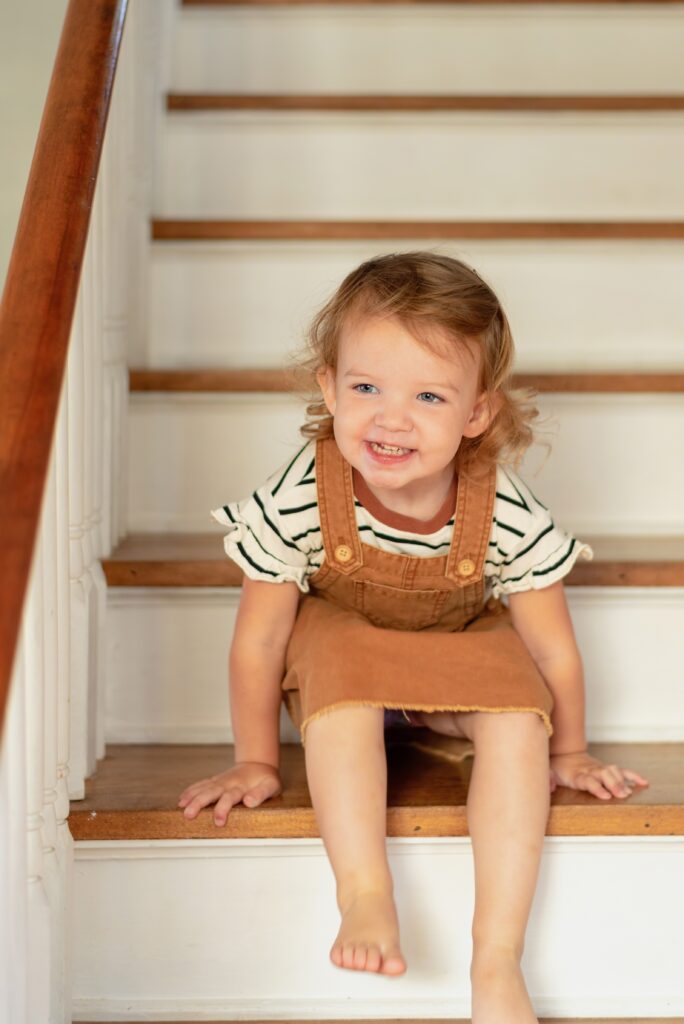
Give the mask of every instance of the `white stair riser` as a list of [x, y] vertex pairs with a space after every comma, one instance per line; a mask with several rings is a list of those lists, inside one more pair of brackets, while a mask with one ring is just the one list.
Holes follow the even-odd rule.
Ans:
[[188, 10], [177, 21], [172, 77], [175, 91], [281, 92], [552, 93], [624, 93], [681, 91], [684, 20], [680, 8], [646, 4], [631, 9], [522, 6], [507, 10], [498, 5], [465, 8], [434, 5], [413, 9], [400, 5], [379, 9], [368, 6], [351, 8]]
[[[108, 671], [107, 742], [216, 743], [233, 741], [228, 698], [227, 664], [239, 593], [230, 589], [110, 588], [108, 610]], [[684, 600], [683, 588], [566, 588], [566, 593], [585, 668], [587, 699], [587, 731], [590, 742], [684, 741], [684, 693], [681, 684], [681, 666], [684, 661], [684, 635], [681, 629]], [[283, 708], [281, 719], [281, 737], [284, 742], [298, 742], [299, 736]]]
[[179, 114], [167, 119], [161, 139], [154, 203], [155, 215], [171, 217], [434, 219], [628, 219], [684, 217], [681, 168], [684, 163], [684, 112], [650, 114], [428, 114], [264, 113]]
[[133, 365], [156, 367], [212, 366], [217, 367], [280, 366], [290, 351], [301, 346], [312, 317], [355, 266], [377, 254], [427, 249], [457, 258], [476, 268], [496, 292], [512, 324], [519, 370], [649, 369], [684, 367], [684, 315], [680, 295], [684, 266], [684, 243], [656, 242], [507, 241], [434, 243], [430, 238], [363, 242], [274, 242], [156, 243], [152, 248], [149, 332], [130, 356]]
[[[74, 885], [74, 1020], [148, 1019], [159, 1020], [390, 1018], [470, 1017], [470, 925], [473, 909], [473, 865], [469, 838], [387, 840], [408, 972], [398, 979], [337, 969], [327, 957], [339, 925], [332, 873], [320, 840], [215, 840], [144, 843], [77, 843]], [[684, 1012], [679, 941], [684, 904], [681, 882], [682, 839], [667, 837], [600, 839], [546, 838], [539, 881], [529, 925], [523, 967], [536, 1012], [547, 1017], [673, 1016]]]
[[[545, 451], [535, 444], [526, 456], [519, 471], [537, 497], [548, 506], [561, 526], [586, 534], [675, 534], [681, 530], [681, 509], [684, 505], [684, 432], [682, 428], [684, 396], [660, 395], [554, 395], [540, 395], [538, 402], [553, 451], [544, 465]], [[303, 405], [291, 395], [171, 395], [138, 393], [131, 398], [129, 422], [129, 488], [128, 521], [130, 531], [207, 530], [212, 522], [209, 509], [246, 497], [305, 443], [297, 431], [304, 417]]]

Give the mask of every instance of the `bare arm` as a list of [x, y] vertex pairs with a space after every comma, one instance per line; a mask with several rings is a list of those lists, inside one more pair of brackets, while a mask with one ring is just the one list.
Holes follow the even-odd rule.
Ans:
[[528, 649], [551, 691], [554, 699], [552, 718], [554, 732], [550, 744], [551, 754], [574, 752], [586, 750], [585, 721], [585, 697], [583, 668], [566, 600], [562, 580], [548, 587], [509, 595], [509, 607], [513, 625]]
[[588, 791], [602, 799], [629, 796], [633, 785], [648, 786], [648, 780], [631, 770], [605, 764], [588, 754], [585, 730], [585, 694], [583, 668], [561, 580], [549, 587], [509, 595], [509, 607], [514, 627], [526, 645], [553, 695], [554, 705], [551, 718], [554, 730], [550, 743], [550, 755], [552, 786], [559, 784]]
[[295, 582], [273, 583], [251, 580], [245, 576], [235, 627], [229, 662], [231, 714], [235, 739], [235, 762], [252, 761], [279, 766], [279, 723], [281, 699], [281, 684], [284, 673], [285, 654], [296, 616], [300, 592]]
[[296, 584], [253, 581], [245, 576], [230, 654], [230, 700], [235, 743], [235, 765], [216, 775], [193, 783], [184, 790], [177, 802], [188, 819], [195, 818], [204, 807], [215, 802], [214, 821], [217, 826], [224, 825], [232, 807], [242, 801], [247, 807], [254, 807], [281, 792], [279, 770], [279, 725], [282, 681], [287, 644], [295, 621], [300, 592]]

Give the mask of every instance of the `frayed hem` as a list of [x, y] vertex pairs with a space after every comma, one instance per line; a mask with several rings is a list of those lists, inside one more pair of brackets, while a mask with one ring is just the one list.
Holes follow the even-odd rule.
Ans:
[[401, 705], [380, 701], [355, 700], [337, 702], [323, 708], [304, 719], [299, 728], [303, 747], [305, 743], [305, 731], [309, 723], [331, 712], [344, 707], [362, 706], [394, 710], [401, 710], [434, 712], [438, 711], [453, 712], [481, 712], [496, 713], [519, 712], [534, 712], [541, 718], [549, 737], [553, 736], [553, 728], [548, 713], [537, 707], [523, 706], [499, 706], [495, 707], [478, 705], [437, 705], [419, 704]]

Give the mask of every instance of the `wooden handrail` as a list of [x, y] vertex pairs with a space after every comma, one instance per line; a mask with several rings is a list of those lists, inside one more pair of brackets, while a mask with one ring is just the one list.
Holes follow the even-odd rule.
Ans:
[[128, 0], [70, 0], [50, 83], [0, 307], [0, 736], [10, 687], [14, 659], [40, 515], [96, 181]]

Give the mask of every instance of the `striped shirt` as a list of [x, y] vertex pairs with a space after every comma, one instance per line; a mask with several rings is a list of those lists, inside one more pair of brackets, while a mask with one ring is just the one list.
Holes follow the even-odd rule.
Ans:
[[[225, 552], [251, 579], [275, 582], [294, 581], [303, 593], [309, 592], [309, 579], [321, 566], [324, 556], [316, 487], [315, 442], [312, 438], [248, 498], [212, 511], [210, 515], [229, 530], [224, 539]], [[485, 598], [550, 586], [568, 573], [579, 555], [590, 560], [594, 555], [592, 549], [555, 525], [549, 511], [510, 467], [498, 465], [497, 469], [496, 494], [485, 566]], [[391, 553], [425, 557], [445, 555], [450, 551], [454, 517], [433, 533], [413, 533], [394, 528], [377, 518], [355, 497], [356, 523], [362, 542]]]

